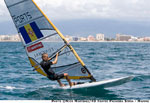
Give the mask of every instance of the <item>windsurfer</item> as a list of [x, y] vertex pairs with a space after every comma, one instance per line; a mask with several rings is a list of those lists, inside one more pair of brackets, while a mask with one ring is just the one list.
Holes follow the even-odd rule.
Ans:
[[46, 73], [48, 78], [51, 80], [57, 80], [57, 81], [61, 87], [62, 87], [66, 86], [61, 82], [60, 78], [61, 79], [65, 77], [68, 82], [70, 86], [70, 87], [76, 84], [77, 83], [71, 82], [71, 79], [70, 81], [69, 77], [68, 73], [58, 74], [57, 74], [51, 69], [51, 65], [56, 64], [57, 64], [58, 58], [58, 53], [57, 53], [54, 61], [51, 61], [51, 58], [49, 58], [47, 53], [43, 53], [42, 56], [42, 62], [40, 64], [42, 68], [43, 68]]

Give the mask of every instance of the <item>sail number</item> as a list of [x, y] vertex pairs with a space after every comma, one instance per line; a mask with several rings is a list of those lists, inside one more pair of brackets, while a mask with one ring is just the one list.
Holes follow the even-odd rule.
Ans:
[[40, 56], [40, 58], [42, 54], [45, 53], [50, 53], [54, 51], [54, 48], [48, 48], [48, 49], [41, 51], [35, 54], [34, 53], [34, 58], [36, 58]]
[[31, 19], [32, 19], [32, 17], [30, 13], [28, 12], [26, 12], [22, 14], [17, 16], [15, 15], [12, 16], [12, 17], [14, 21], [17, 25], [25, 22]]

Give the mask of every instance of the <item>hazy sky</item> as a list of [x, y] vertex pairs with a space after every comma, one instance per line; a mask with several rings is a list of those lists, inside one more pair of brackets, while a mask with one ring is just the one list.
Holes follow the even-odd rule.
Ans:
[[[54, 23], [63, 33], [73, 35], [85, 35], [100, 33], [105, 33], [105, 35], [114, 37], [116, 33], [124, 33], [133, 35], [138, 36], [150, 36], [150, 5], [150, 0], [34, 0], [44, 12]], [[1, 35], [3, 33], [8, 34], [15, 33], [16, 31], [13, 24], [7, 9], [5, 5], [3, 0], [0, 0], [0, 27], [4, 29], [0, 30]], [[8, 31], [7, 29], [9, 26], [10, 30]]]

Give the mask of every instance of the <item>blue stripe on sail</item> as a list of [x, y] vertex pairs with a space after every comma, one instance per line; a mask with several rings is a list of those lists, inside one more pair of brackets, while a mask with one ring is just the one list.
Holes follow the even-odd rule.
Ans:
[[35, 22], [34, 22], [30, 23], [30, 24], [32, 28], [35, 33], [35, 35], [36, 35], [38, 39], [42, 37], [43, 37], [43, 35], [38, 27]]
[[26, 44], [30, 43], [31, 42], [32, 42], [29, 36], [24, 27], [20, 27], [22, 28], [19, 28], [19, 32], [20, 31], [23, 38]]

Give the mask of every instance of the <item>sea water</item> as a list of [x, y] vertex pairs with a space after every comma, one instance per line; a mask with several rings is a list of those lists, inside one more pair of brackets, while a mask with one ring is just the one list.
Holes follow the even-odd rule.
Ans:
[[45, 77], [31, 70], [34, 70], [30, 65], [24, 49], [21, 43], [9, 42], [1, 42], [0, 45], [0, 100], [44, 100], [61, 99], [65, 100], [68, 99], [83, 100], [87, 99], [89, 100], [94, 99], [104, 100], [108, 99], [110, 100], [133, 99], [150, 99], [150, 43], [124, 43], [118, 42], [120, 43], [97, 42], [83, 42], [71, 43], [88, 68], [97, 80], [98, 81], [102, 80], [106, 80], [116, 78], [133, 75], [136, 77], [132, 81], [122, 85], [114, 87], [108, 88], [98, 88], [74, 90], [65, 90], [59, 89], [57, 82], [51, 81]]

